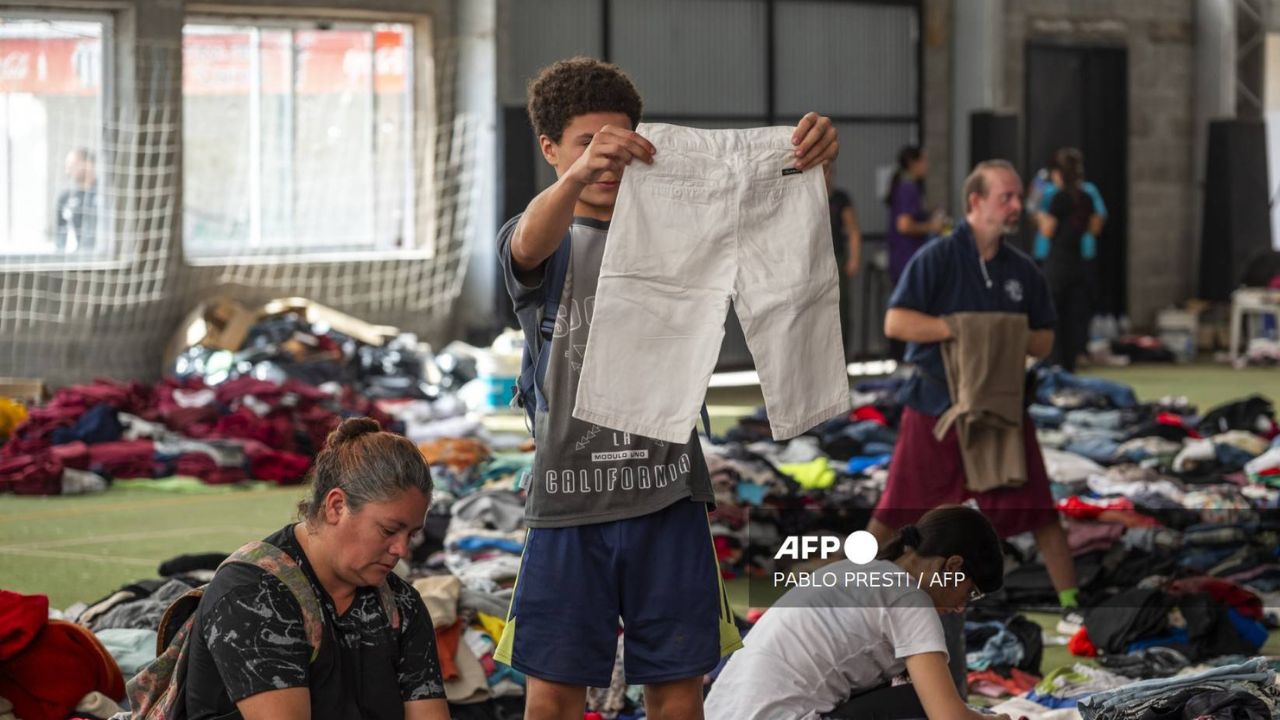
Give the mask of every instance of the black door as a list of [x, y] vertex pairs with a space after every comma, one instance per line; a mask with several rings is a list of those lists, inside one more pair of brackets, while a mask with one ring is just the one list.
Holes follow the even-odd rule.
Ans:
[[1127, 52], [1123, 49], [1028, 43], [1026, 50], [1026, 148], [1027, 176], [1048, 165], [1055, 150], [1065, 146], [1078, 147], [1084, 155], [1086, 179], [1096, 185], [1108, 210], [1108, 219], [1098, 243], [1098, 299], [1095, 312], [1121, 315], [1127, 311], [1127, 86]]

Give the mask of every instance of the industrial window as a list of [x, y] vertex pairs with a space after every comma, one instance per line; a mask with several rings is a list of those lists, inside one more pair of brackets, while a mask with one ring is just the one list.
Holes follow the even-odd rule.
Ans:
[[426, 196], [416, 178], [423, 172], [414, 162], [424, 141], [415, 130], [414, 34], [412, 25], [387, 23], [324, 23], [211, 20], [187, 23], [183, 33], [184, 248], [188, 259], [254, 256], [311, 259], [330, 253], [367, 255], [403, 251], [430, 251], [429, 228], [422, 227]]
[[109, 64], [112, 27], [110, 15], [86, 13], [4, 12], [0, 14], [0, 255], [6, 263], [78, 262], [108, 256], [112, 250], [109, 201], [99, 189], [110, 187], [108, 158], [104, 157], [104, 117], [109, 101]]

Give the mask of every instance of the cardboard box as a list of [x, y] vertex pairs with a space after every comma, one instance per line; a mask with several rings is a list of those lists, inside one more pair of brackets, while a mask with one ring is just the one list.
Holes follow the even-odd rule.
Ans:
[[218, 296], [200, 303], [192, 310], [179, 326], [165, 351], [162, 372], [168, 372], [179, 354], [190, 347], [199, 346], [234, 352], [241, 350], [252, 327], [264, 318], [295, 312], [308, 323], [326, 325], [333, 330], [369, 345], [380, 346], [400, 334], [400, 329], [390, 326], [374, 325], [305, 298], [293, 297], [273, 300], [259, 308], [249, 309], [229, 297]]
[[216, 297], [198, 304], [179, 325], [166, 350], [164, 357], [164, 368], [170, 368], [177, 356], [187, 348], [199, 346], [232, 351], [239, 350], [247, 337], [249, 331], [258, 318], [256, 313], [250, 311], [232, 298]]
[[1157, 334], [1162, 344], [1175, 354], [1178, 360], [1184, 362], [1194, 359], [1198, 345], [1199, 323], [1199, 313], [1191, 311], [1171, 308], [1159, 311], [1157, 318]]
[[338, 332], [367, 344], [380, 347], [390, 338], [397, 336], [401, 332], [397, 327], [374, 325], [328, 307], [303, 298], [293, 297], [274, 300], [264, 305], [259, 315], [265, 317], [293, 312], [297, 313], [312, 324], [323, 324]]
[[1195, 317], [1195, 340], [1198, 351], [1212, 352], [1225, 347], [1228, 342], [1230, 307], [1229, 303], [1216, 302], [1192, 298], [1186, 301], [1184, 309]]
[[40, 403], [45, 399], [47, 389], [43, 380], [39, 379], [6, 377], [0, 377], [0, 397], [10, 398], [30, 405]]

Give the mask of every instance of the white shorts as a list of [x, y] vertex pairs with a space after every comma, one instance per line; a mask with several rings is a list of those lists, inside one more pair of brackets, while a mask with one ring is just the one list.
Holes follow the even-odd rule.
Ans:
[[837, 277], [824, 179], [820, 168], [796, 172], [791, 128], [777, 127], [735, 130], [705, 130], [662, 124], [641, 124], [636, 131], [658, 148], [652, 165], [634, 162], [625, 171], [607, 238], [574, 412], [576, 418], [612, 429], [675, 443], [688, 441], [719, 355], [730, 301], [734, 304], [759, 375], [774, 439], [788, 439], [849, 410], [850, 404], [841, 337]]

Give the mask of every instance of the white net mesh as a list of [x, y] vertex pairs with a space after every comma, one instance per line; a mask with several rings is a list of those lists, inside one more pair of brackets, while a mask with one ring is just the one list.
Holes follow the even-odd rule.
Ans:
[[[182, 316], [199, 300], [230, 288], [240, 300], [251, 303], [283, 295], [304, 296], [370, 320], [421, 332], [437, 327], [461, 289], [474, 210], [476, 122], [454, 109], [457, 42], [414, 37], [411, 26], [352, 25], [323, 30], [268, 26], [221, 26], [188, 21], [183, 38], [111, 52], [109, 22], [26, 20], [0, 22], [0, 59], [29, 58], [30, 78], [9, 70], [0, 77], [0, 204], [0, 375], [40, 376], [56, 384], [102, 375], [150, 380], [160, 372], [161, 353]], [[110, 57], [128, 57], [113, 68]]]

